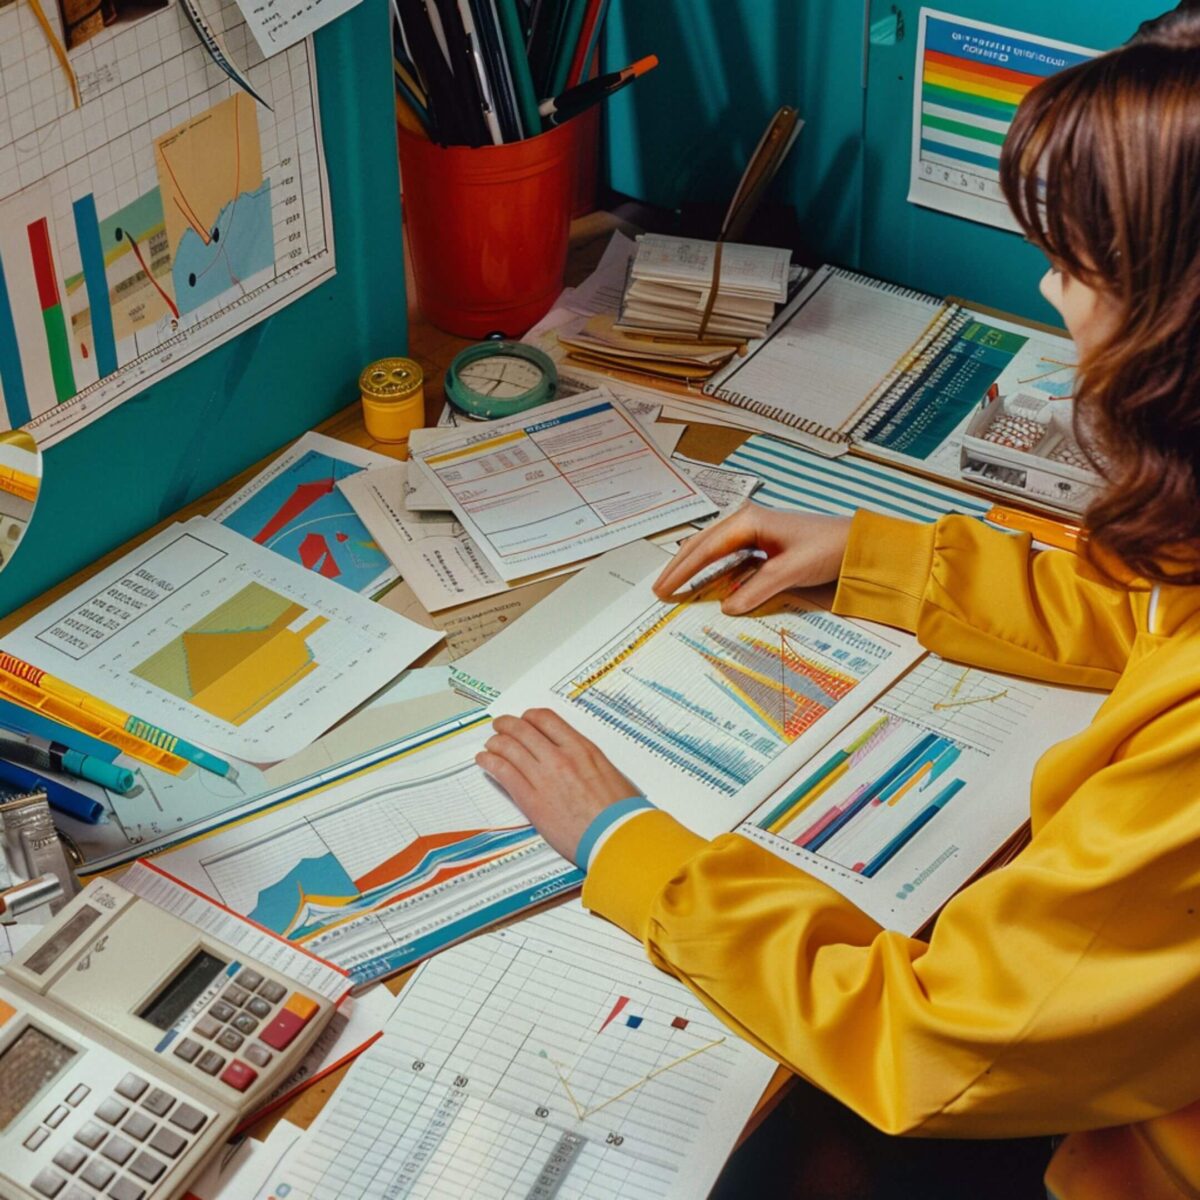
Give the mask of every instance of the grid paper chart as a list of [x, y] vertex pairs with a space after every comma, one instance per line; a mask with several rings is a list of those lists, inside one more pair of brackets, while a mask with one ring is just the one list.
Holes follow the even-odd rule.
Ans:
[[[83, 105], [74, 109], [70, 86], [27, 4], [0, 6], [0, 428], [28, 426], [43, 446], [53, 444], [330, 277], [334, 270], [331, 216], [320, 131], [313, 46], [308, 40], [264, 61], [232, 3], [203, 14], [265, 105], [241, 90], [210, 60], [179, 4], [111, 28], [70, 53]], [[56, 31], [62, 27], [55, 5], [44, 6]]]

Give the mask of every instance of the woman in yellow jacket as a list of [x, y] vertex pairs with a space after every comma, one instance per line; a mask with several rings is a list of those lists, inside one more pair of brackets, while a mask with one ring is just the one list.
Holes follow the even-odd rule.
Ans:
[[589, 742], [546, 709], [499, 719], [480, 764], [500, 782], [555, 847], [587, 868], [583, 902], [643, 941], [654, 963], [678, 976], [732, 1028], [886, 1132], [970, 1138], [1068, 1133], [1046, 1179], [1061, 1200], [1200, 1197], [1200, 11], [1191, 4], [1145, 27], [1128, 46], [1047, 80], [1022, 104], [1003, 154], [1002, 185], [1023, 229], [1052, 262], [1042, 291], [1060, 310], [1080, 352], [1076, 429], [1110, 483], [1090, 512], [1088, 554], [1032, 551], [1029, 541], [954, 515], [929, 528], [863, 513], [850, 522], [747, 508], [689, 542], [656, 585], [666, 597], [700, 569], [736, 549], [756, 546], [766, 561], [725, 607], [745, 613], [781, 589], [838, 580], [836, 612], [911, 629], [928, 648], [965, 664], [1111, 692], [1089, 728], [1045, 754], [1031, 780], [1032, 842], [1013, 863], [975, 881], [946, 906], [928, 943], [883, 930], [825, 884], [733, 833], [707, 843], [644, 802], [629, 801], [630, 786]]

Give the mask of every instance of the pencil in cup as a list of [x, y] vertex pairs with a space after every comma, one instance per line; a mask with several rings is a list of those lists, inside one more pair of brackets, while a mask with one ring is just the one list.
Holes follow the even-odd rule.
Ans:
[[[179, 775], [189, 762], [220, 776], [236, 780], [236, 770], [224, 760], [140, 718], [125, 712], [5, 652], [0, 651], [0, 690], [28, 705], [113, 743], [131, 756]], [[23, 696], [17, 693], [17, 685], [22, 685]], [[90, 728], [84, 721], [89, 721], [98, 728]]]

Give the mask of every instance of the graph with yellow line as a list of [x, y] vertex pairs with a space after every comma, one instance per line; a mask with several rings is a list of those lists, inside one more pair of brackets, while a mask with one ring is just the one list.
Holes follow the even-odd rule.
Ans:
[[747, 616], [727, 617], [719, 605], [737, 583], [726, 577], [691, 599], [675, 605], [653, 604], [637, 620], [553, 687], [566, 702], [715, 791], [733, 795], [828, 713], [889, 657], [888, 649], [858, 629], [794, 597], [784, 596]]
[[298, 684], [319, 665], [307, 641], [328, 622], [325, 617], [311, 613], [304, 606], [260, 584], [250, 583], [131, 670], [132, 674], [232, 725], [239, 727]]
[[[652, 968], [638, 944], [574, 904], [562, 905], [493, 934], [475, 938], [428, 961], [405, 987], [381, 1039], [356, 1062], [304, 1144], [272, 1183], [272, 1193], [298, 1200], [333, 1195], [339, 1173], [357, 1181], [361, 1194], [377, 1196], [482, 1196], [515, 1200], [618, 1196], [626, 1200], [685, 1200], [706, 1194], [774, 1065], [727, 1030], [676, 980]], [[352, 1136], [364, 1102], [383, 1123], [370, 1140], [388, 1150], [379, 1156]]]

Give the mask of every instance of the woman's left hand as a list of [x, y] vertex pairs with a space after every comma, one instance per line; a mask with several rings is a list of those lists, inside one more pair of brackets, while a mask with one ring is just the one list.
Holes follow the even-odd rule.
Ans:
[[600, 749], [550, 709], [540, 708], [527, 710], [521, 717], [499, 716], [493, 723], [494, 732], [475, 762], [499, 783], [550, 845], [563, 856], [573, 861], [580, 839], [593, 819], [607, 806], [640, 793], [611, 763]]

